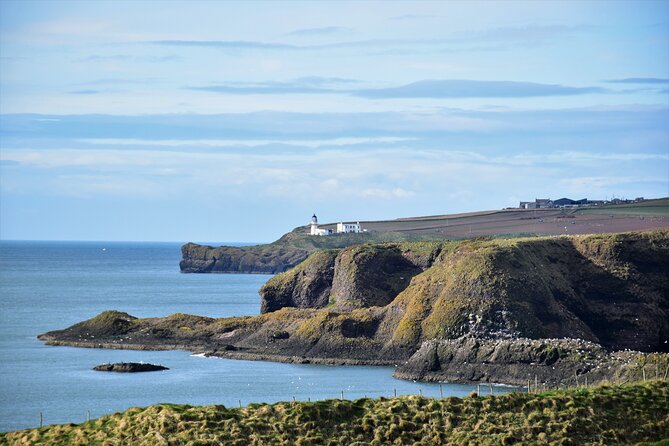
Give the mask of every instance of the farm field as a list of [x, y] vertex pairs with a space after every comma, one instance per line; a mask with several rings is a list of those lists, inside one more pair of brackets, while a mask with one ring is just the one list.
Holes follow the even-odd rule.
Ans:
[[[448, 238], [466, 238], [483, 236], [586, 234], [646, 230], [669, 227], [669, 200], [649, 200], [645, 206], [641, 204], [608, 206], [598, 209], [542, 209], [530, 210], [512, 209], [461, 214], [430, 216], [381, 221], [362, 221], [361, 226], [369, 231], [402, 233], [408, 236]], [[320, 226], [326, 228], [334, 228], [334, 224]]]

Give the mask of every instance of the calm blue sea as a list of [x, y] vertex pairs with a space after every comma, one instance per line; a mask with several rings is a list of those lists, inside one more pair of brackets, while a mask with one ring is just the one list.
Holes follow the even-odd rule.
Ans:
[[[259, 314], [258, 288], [271, 276], [234, 274], [183, 274], [179, 273], [180, 243], [70, 242], [18, 242], [0, 241], [0, 432], [38, 426], [41, 411], [45, 424], [85, 421], [88, 414], [92, 418], [134, 407], [166, 402], [198, 405], [221, 404], [232, 406], [254, 402], [339, 398], [341, 394], [350, 399], [371, 396], [417, 393], [439, 396], [439, 385], [392, 379], [392, 367], [296, 365], [254, 361], [240, 361], [199, 357], [183, 351], [164, 352], [87, 349], [45, 346], [36, 336], [47, 331], [66, 327], [109, 309], [124, 311], [139, 317], [159, 317], [179, 312], [217, 317]], [[91, 368], [101, 362], [156, 362], [169, 367], [169, 371], [138, 374], [95, 373]], [[444, 394], [462, 396], [471, 392], [476, 386], [444, 385]]]

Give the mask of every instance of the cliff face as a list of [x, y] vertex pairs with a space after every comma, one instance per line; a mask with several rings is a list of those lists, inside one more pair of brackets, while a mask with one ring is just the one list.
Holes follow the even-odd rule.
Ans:
[[[186, 348], [228, 357], [334, 362], [393, 363], [407, 360], [431, 340], [446, 341], [465, 337], [482, 341], [499, 340], [578, 338], [612, 350], [630, 349], [648, 352], [669, 352], [669, 231], [568, 237], [407, 243], [356, 246], [338, 250], [320, 251], [292, 270], [274, 277], [261, 289], [263, 315], [252, 317], [213, 319], [182, 315], [156, 319], [136, 319], [121, 313], [108, 313], [61, 331], [48, 333], [41, 338], [54, 344], [124, 348]], [[436, 349], [439, 368], [449, 376], [442, 349]]]
[[338, 251], [324, 250], [311, 255], [308, 259], [289, 271], [274, 277], [263, 286], [260, 291], [261, 297], [261, 313], [275, 311], [285, 307], [308, 308], [322, 308], [328, 305], [333, 281], [335, 259]]
[[389, 231], [342, 234], [321, 237], [308, 235], [308, 227], [298, 227], [272, 243], [260, 245], [235, 247], [231, 246], [214, 247], [192, 243], [188, 243], [182, 246], [182, 259], [180, 263], [180, 270], [185, 273], [214, 273], [218, 272], [241, 273], [264, 273], [273, 274], [286, 271], [296, 266], [310, 254], [319, 250], [330, 249], [339, 249], [365, 243], [376, 243], [390, 241], [419, 240], [427, 237], [423, 236]]
[[440, 242], [417, 242], [404, 244], [359, 245], [339, 250], [330, 250], [320, 251], [310, 256], [309, 259], [296, 267], [269, 280], [260, 290], [262, 313], [274, 311], [284, 307], [311, 308], [323, 308], [329, 305], [332, 310], [347, 311], [357, 308], [388, 305], [403, 290], [408, 286], [411, 279], [432, 264], [442, 245]]
[[524, 338], [511, 340], [495, 340], [464, 337], [453, 340], [433, 340], [424, 342], [420, 349], [406, 362], [396, 369], [395, 376], [399, 378], [434, 381], [481, 382], [497, 382], [525, 386], [529, 381], [531, 386], [542, 388], [581, 386], [587, 383], [591, 385], [605, 381], [614, 382], [643, 381], [645, 374], [650, 378], [664, 377], [664, 372], [669, 365], [669, 355], [648, 355], [634, 351], [608, 352], [598, 344], [574, 339], [533, 340]]
[[[669, 333], [669, 231], [573, 237], [492, 241], [433, 242], [348, 247], [312, 269], [298, 268], [271, 279], [261, 291], [264, 310], [271, 311], [278, 309], [283, 296], [298, 294], [303, 305], [283, 305], [322, 308], [329, 300], [332, 312], [343, 312], [358, 308], [368, 308], [366, 315], [377, 321], [378, 339], [386, 350], [413, 350], [425, 340], [455, 338], [466, 334], [481, 337], [578, 338], [600, 343], [607, 348], [668, 351]], [[320, 278], [317, 305], [303, 295], [303, 282]], [[280, 294], [275, 283], [282, 283]], [[299, 274], [300, 279], [286, 280]]]
[[185, 273], [209, 273], [216, 272], [245, 273], [262, 273], [273, 274], [284, 271], [295, 266], [307, 258], [310, 251], [303, 249], [286, 247], [282, 249], [273, 249], [269, 250], [263, 246], [236, 247], [228, 246], [215, 247], [200, 245], [192, 243], [188, 243], [182, 246], [182, 259], [180, 263], [180, 270]]

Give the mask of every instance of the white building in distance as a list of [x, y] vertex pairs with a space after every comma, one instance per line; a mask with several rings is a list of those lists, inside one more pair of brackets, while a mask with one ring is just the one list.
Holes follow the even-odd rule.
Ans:
[[333, 231], [329, 229], [319, 229], [318, 224], [317, 216], [313, 213], [310, 224], [310, 235], [318, 235], [316, 236], [330, 235]]
[[361, 226], [359, 222], [354, 223], [356, 224], [339, 222], [337, 225], [337, 233], [358, 233], [363, 232], [361, 228]]
[[[348, 223], [338, 222], [336, 228], [336, 233], [357, 233], [366, 232], [361, 227], [360, 222], [352, 223]], [[314, 214], [311, 219], [310, 224], [310, 235], [315, 236], [320, 236], [329, 235], [333, 233], [333, 229], [320, 229], [318, 223], [317, 216]]]

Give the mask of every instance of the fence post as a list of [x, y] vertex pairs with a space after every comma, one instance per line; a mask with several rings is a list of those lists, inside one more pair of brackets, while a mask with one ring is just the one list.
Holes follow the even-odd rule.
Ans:
[[40, 428], [44, 427], [43, 426], [43, 415], [41, 411], [40, 413]]
[[442, 383], [439, 384], [440, 394], [440, 399], [443, 399], [443, 392]]

